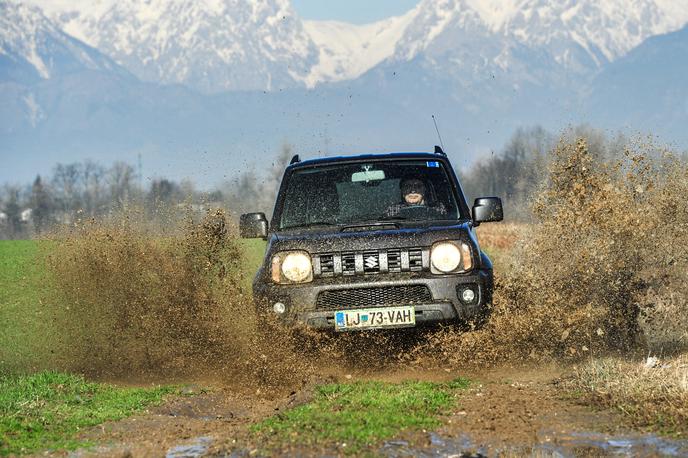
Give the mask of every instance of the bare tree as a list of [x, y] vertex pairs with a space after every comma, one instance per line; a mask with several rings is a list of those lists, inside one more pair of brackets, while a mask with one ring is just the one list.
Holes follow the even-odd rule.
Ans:
[[110, 193], [110, 199], [113, 204], [122, 207], [126, 207], [132, 193], [132, 188], [136, 179], [134, 168], [127, 163], [118, 161], [114, 163], [108, 172], [107, 177]]
[[520, 128], [514, 133], [501, 152], [493, 154], [489, 157], [478, 161], [468, 170], [461, 173], [462, 182], [467, 195], [472, 198], [484, 195], [491, 195], [503, 197], [507, 210], [507, 214], [518, 219], [528, 219], [527, 203], [528, 198], [545, 177], [548, 160], [548, 152], [554, 147], [554, 136], [541, 127], [537, 126], [529, 129]]
[[58, 163], [54, 168], [53, 172], [52, 185], [59, 205], [63, 212], [72, 213], [81, 208], [81, 189], [82, 167], [80, 163], [62, 164]]
[[282, 146], [280, 151], [273, 162], [265, 180], [260, 184], [259, 195], [259, 200], [260, 208], [265, 208], [268, 215], [272, 212], [272, 208], [286, 167], [289, 163], [294, 154], [293, 147], [289, 144], [285, 142]]
[[150, 207], [153, 208], [161, 204], [166, 205], [170, 205], [173, 203], [182, 199], [182, 192], [179, 185], [167, 179], [157, 179], [153, 180], [147, 199]]
[[105, 168], [101, 165], [90, 160], [88, 160], [83, 163], [82, 169], [83, 195], [82, 199], [84, 206], [83, 210], [90, 216], [95, 216], [101, 212], [102, 201], [104, 192], [103, 183], [106, 172]]
[[6, 218], [6, 237], [12, 239], [21, 238], [23, 231], [21, 217], [20, 194], [19, 188], [15, 186], [6, 185], [4, 191], [5, 198], [2, 210]]
[[31, 191], [30, 205], [32, 210], [32, 217], [35, 233], [40, 234], [51, 225], [52, 221], [53, 204], [48, 191], [43, 183], [43, 181], [39, 174], [34, 181]]
[[274, 202], [286, 167], [294, 154], [293, 147], [287, 143], [284, 143], [268, 169], [259, 175], [252, 169], [244, 171], [233, 180], [224, 184], [222, 193], [225, 197], [227, 209], [234, 215], [255, 211], [263, 211], [269, 216], [273, 208]]

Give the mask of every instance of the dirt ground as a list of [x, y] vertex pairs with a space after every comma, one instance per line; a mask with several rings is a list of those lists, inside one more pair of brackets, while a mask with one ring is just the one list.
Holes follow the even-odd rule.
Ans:
[[[624, 427], [621, 418], [609, 411], [595, 411], [578, 403], [561, 387], [571, 368], [547, 366], [525, 368], [503, 367], [481, 371], [475, 369], [460, 373], [441, 369], [433, 371], [390, 371], [342, 376], [340, 381], [366, 378], [395, 382], [410, 379], [441, 381], [463, 376], [474, 381], [472, 387], [462, 395], [452, 413], [446, 417], [438, 430], [404, 434], [372, 451], [375, 455], [400, 456], [485, 456], [525, 454], [539, 456], [589, 456], [618, 455], [614, 437], [625, 439], [622, 451], [641, 456], [664, 456], [661, 447], [648, 445], [647, 436], [636, 435]], [[248, 429], [250, 425], [262, 419], [309, 400], [311, 385], [291, 394], [268, 400], [248, 389], [241, 390], [216, 385], [206, 390], [199, 384], [185, 388], [186, 395], [136, 417], [103, 425], [84, 433], [82, 437], [103, 445], [90, 451], [78, 451], [75, 456], [167, 456], [175, 458], [197, 456], [253, 456], [262, 445], [253, 441]], [[327, 450], [284, 450], [283, 454], [297, 456], [320, 456], [332, 452]]]

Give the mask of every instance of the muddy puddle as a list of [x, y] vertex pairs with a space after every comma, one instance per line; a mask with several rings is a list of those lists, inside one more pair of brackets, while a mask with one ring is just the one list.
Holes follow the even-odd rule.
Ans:
[[567, 434], [542, 432], [539, 436], [537, 442], [528, 446], [481, 444], [476, 443], [467, 435], [456, 437], [444, 437], [433, 432], [429, 437], [429, 445], [422, 447], [414, 447], [404, 440], [388, 441], [380, 450], [381, 455], [389, 457], [480, 457], [503, 456], [564, 457], [597, 456], [623, 456], [646, 457], [671, 456], [688, 456], [688, 441], [667, 439], [651, 435], [627, 435], [613, 436], [592, 432], [574, 432]]
[[[477, 443], [469, 436], [465, 434], [455, 437], [448, 437], [435, 433], [429, 433], [426, 446], [416, 446], [405, 440], [389, 440], [377, 451], [380, 456], [390, 457], [420, 457], [425, 458], [454, 457], [477, 458], [481, 457], [508, 456], [554, 457], [559, 458], [589, 456], [609, 457], [622, 456], [645, 457], [677, 457], [688, 456], [688, 441], [667, 439], [653, 435], [609, 435], [593, 432], [571, 432], [567, 434], [544, 431], [538, 434], [536, 443], [527, 445], [498, 445], [487, 443]], [[214, 439], [210, 437], [200, 437], [179, 445], [169, 448], [165, 454], [165, 458], [197, 458], [209, 456], [237, 457], [254, 456], [255, 452], [248, 449], [243, 449], [221, 452], [215, 451], [209, 452]], [[326, 452], [321, 456], [329, 456]]]
[[165, 453], [165, 458], [196, 458], [204, 456], [208, 453], [208, 448], [213, 441], [213, 439], [209, 437], [199, 437], [190, 443], [183, 445], [178, 445], [171, 448]]

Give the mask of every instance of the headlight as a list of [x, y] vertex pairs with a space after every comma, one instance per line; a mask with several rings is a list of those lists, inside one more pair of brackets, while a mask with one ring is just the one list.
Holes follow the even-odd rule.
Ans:
[[431, 268], [437, 273], [447, 273], [464, 272], [472, 269], [473, 263], [470, 246], [464, 242], [439, 242], [432, 247], [430, 256]]
[[461, 262], [461, 254], [459, 248], [452, 243], [438, 243], [432, 248], [431, 255], [431, 265], [437, 270], [443, 273], [448, 273], [457, 269]]
[[300, 283], [307, 282], [312, 280], [312, 269], [311, 258], [306, 252], [298, 251], [286, 252], [276, 254], [272, 260], [272, 278], [275, 283]]

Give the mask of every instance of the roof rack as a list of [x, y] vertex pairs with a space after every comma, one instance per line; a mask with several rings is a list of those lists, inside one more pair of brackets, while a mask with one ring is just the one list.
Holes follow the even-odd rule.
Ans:
[[446, 157], [447, 156], [445, 152], [443, 150], [441, 146], [435, 145], [434, 148], [434, 153], [437, 154], [441, 155]]
[[300, 158], [298, 154], [297, 154], [293, 156], [290, 162], [290, 165], [301, 162], [300, 161]]

